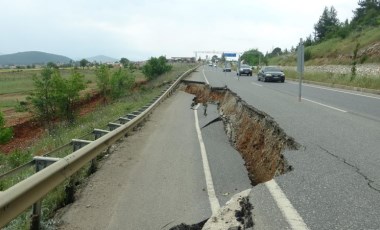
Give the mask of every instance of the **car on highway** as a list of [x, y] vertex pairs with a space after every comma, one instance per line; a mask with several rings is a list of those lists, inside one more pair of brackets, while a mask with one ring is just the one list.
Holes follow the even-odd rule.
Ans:
[[249, 65], [243, 64], [241, 64], [240, 67], [237, 72], [237, 75], [240, 76], [244, 74], [248, 76], [252, 76], [252, 69]]
[[262, 82], [272, 81], [276, 81], [285, 82], [285, 75], [283, 71], [279, 68], [275, 66], [265, 66], [261, 68], [257, 75], [258, 77], [258, 81], [264, 81]]
[[230, 65], [228, 64], [226, 64], [223, 68], [223, 72], [231, 72], [232, 70]]

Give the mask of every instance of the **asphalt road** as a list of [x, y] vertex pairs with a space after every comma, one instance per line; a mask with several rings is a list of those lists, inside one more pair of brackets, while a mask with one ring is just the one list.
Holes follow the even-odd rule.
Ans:
[[[236, 73], [225, 73], [219, 68], [205, 66], [199, 70], [198, 75], [193, 75], [192, 79], [209, 82], [211, 86], [222, 86], [226, 85], [248, 103], [272, 116], [286, 132], [303, 146], [299, 151], [287, 151], [283, 154], [294, 168], [292, 172], [274, 179], [303, 221], [309, 229], [380, 229], [380, 162], [380, 96], [365, 94], [352, 91], [333, 89], [304, 84], [302, 91], [303, 98], [302, 102], [298, 102], [298, 86], [295, 82], [277, 83], [266, 83], [257, 81], [257, 77], [236, 77]], [[252, 189], [251, 200], [255, 208], [253, 217], [257, 229], [275, 229], [284, 228], [297, 229], [297, 225], [292, 224], [279, 203], [271, 194], [267, 185], [260, 185]]]
[[[56, 219], [61, 223], [59, 229], [168, 229], [181, 223], [195, 224], [209, 218], [213, 213], [209, 191], [213, 190], [216, 209], [225, 204], [233, 195], [250, 187], [250, 182], [242, 159], [237, 151], [231, 147], [225, 134], [222, 121], [209, 123], [219, 116], [215, 105], [208, 106], [207, 116], [204, 116], [202, 107], [191, 109], [192, 100], [194, 96], [178, 90], [174, 95], [163, 102], [153, 113], [140, 131], [125, 139], [108, 158], [98, 172], [90, 179], [89, 184], [81, 193], [76, 202], [64, 210]], [[196, 127], [200, 128], [207, 156], [209, 171], [212, 176], [213, 186], [207, 179], [201, 152], [201, 147]], [[197, 113], [198, 125], [194, 121]]]
[[[287, 133], [303, 146], [297, 151], [284, 151], [285, 157], [294, 169], [290, 172], [266, 183], [255, 186], [250, 192], [250, 200], [253, 206], [254, 229], [380, 229], [380, 143], [380, 101], [378, 96], [366, 94], [361, 96], [356, 92], [322, 88], [304, 85], [302, 102], [298, 102], [298, 86], [292, 82], [278, 83], [259, 83], [255, 77], [236, 77], [236, 73], [225, 73], [219, 68], [205, 66], [198, 69], [188, 79], [207, 82], [212, 86], [227, 86], [248, 103], [272, 116]], [[226, 137], [222, 121], [209, 123], [219, 116], [215, 106], [210, 104], [204, 117], [202, 107], [189, 108], [194, 96], [178, 91], [157, 108], [139, 132], [125, 139], [93, 177], [76, 202], [59, 218], [62, 222], [60, 229], [168, 229], [181, 223], [196, 224], [210, 217], [218, 206], [223, 206], [234, 194], [251, 187], [244, 164], [238, 152], [232, 148]]]

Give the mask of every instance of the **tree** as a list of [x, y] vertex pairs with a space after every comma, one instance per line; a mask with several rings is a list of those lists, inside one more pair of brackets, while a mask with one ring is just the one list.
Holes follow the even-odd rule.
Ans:
[[217, 62], [219, 58], [218, 57], [217, 55], [213, 55], [211, 59], [211, 61], [215, 63], [216, 62]]
[[327, 38], [329, 38], [333, 36], [335, 31], [339, 28], [339, 20], [337, 17], [337, 12], [333, 6], [331, 6], [329, 10], [326, 6], [318, 22], [314, 25], [315, 33], [315, 40], [317, 41], [321, 41]]
[[314, 42], [312, 38], [312, 35], [308, 35], [310, 36], [306, 37], [304, 44], [305, 47], [312, 46]]
[[371, 26], [376, 26], [380, 24], [380, 1], [378, 0], [360, 0], [358, 3], [359, 7], [355, 10], [353, 11], [354, 15], [351, 23], [356, 26], [360, 25]]
[[85, 68], [89, 63], [89, 61], [85, 59], [81, 59], [83, 60], [80, 60], [80, 65], [84, 70], [84, 66]]
[[224, 52], [220, 60], [222, 63], [226, 62], [226, 58], [224, 54]]
[[31, 101], [36, 115], [48, 128], [53, 128], [52, 123], [55, 118], [59, 118], [64, 119], [70, 122], [73, 122], [75, 118], [75, 105], [79, 99], [79, 92], [85, 88], [84, 80], [84, 76], [74, 71], [68, 79], [63, 78], [60, 74], [59, 70], [46, 67], [41, 72], [40, 76], [35, 75], [33, 78], [35, 89], [28, 99]]
[[123, 65], [124, 68], [128, 68], [130, 63], [130, 61], [126, 58], [122, 57], [124, 58], [121, 58], [119, 62]]
[[68, 79], [63, 78], [60, 74], [53, 75], [53, 88], [55, 93], [54, 96], [55, 104], [57, 107], [57, 111], [59, 116], [64, 119], [71, 123], [75, 122], [75, 106], [80, 99], [79, 94], [81, 90], [85, 89], [84, 76], [74, 70]]
[[118, 98], [124, 95], [124, 93], [131, 89], [134, 86], [135, 80], [134, 76], [130, 74], [125, 70], [121, 69], [118, 69], [118, 71], [114, 72], [111, 77], [110, 84], [110, 89], [111, 97], [114, 99]]
[[172, 66], [168, 64], [167, 65], [167, 61], [166, 57], [162, 56], [161, 56], [158, 58], [152, 57], [151, 59], [147, 61], [145, 65], [142, 67], [142, 71], [145, 76], [146, 76], [148, 80], [152, 80], [162, 74], [171, 70], [172, 68]]
[[107, 98], [109, 94], [110, 90], [110, 71], [108, 66], [103, 64], [104, 65], [100, 65], [100, 66], [96, 71], [97, 83], [98, 89], [99, 87], [100, 92], [104, 99], [104, 102], [107, 102]]
[[11, 140], [13, 136], [13, 132], [12, 128], [9, 128], [5, 127], [5, 120], [2, 113], [0, 111], [0, 144], [5, 144]]
[[258, 66], [263, 62], [264, 56], [258, 49], [252, 49], [243, 53], [243, 55], [239, 58], [242, 60], [244, 60], [244, 62], [252, 66], [256, 65]]
[[48, 68], [52, 68], [57, 69], [59, 68], [58, 65], [52, 62], [48, 62], [47, 65]]
[[54, 93], [53, 86], [52, 77], [55, 72], [52, 68], [46, 67], [41, 71], [40, 76], [34, 75], [33, 77], [33, 81], [35, 89], [33, 93], [28, 98], [31, 102], [34, 108], [34, 111], [37, 117], [46, 125], [50, 126], [57, 108], [54, 105]]
[[282, 52], [281, 48], [277, 47], [276, 48], [275, 47], [271, 53], [272, 56], [277, 56], [282, 54]]

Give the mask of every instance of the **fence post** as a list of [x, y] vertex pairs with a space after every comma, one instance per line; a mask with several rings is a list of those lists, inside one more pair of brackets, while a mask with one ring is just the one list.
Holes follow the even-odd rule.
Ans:
[[[32, 230], [38, 230], [40, 229], [41, 209], [42, 203], [42, 199], [33, 204], [32, 209], [31, 221], [30, 228]], [[59, 158], [45, 157], [34, 157], [34, 160], [36, 168], [36, 173], [40, 171], [48, 166], [53, 163], [59, 160]]]

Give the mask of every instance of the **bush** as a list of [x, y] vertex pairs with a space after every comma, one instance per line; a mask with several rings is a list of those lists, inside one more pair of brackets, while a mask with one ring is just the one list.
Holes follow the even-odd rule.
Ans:
[[5, 127], [5, 120], [2, 113], [0, 111], [0, 144], [4, 144], [8, 142], [12, 139], [13, 135], [13, 131], [12, 128], [9, 128]]
[[50, 126], [52, 122], [57, 116], [72, 122], [74, 121], [74, 105], [79, 99], [79, 92], [85, 88], [84, 81], [84, 76], [74, 70], [68, 79], [63, 78], [58, 70], [47, 67], [41, 71], [41, 76], [33, 76], [35, 90], [29, 99], [34, 107], [34, 111], [41, 121]]
[[312, 55], [311, 50], [309, 49], [305, 49], [304, 54], [304, 61], [307, 61], [311, 59]]
[[131, 89], [134, 86], [135, 80], [134, 76], [133, 76], [127, 72], [123, 69], [119, 69], [119, 70], [112, 74], [111, 81], [110, 83], [111, 89], [110, 88], [112, 98], [115, 99], [121, 97], [126, 91]]
[[169, 72], [172, 68], [172, 66], [167, 64], [167, 61], [165, 57], [164, 56], [160, 56], [159, 58], [152, 57], [151, 59], [147, 61], [147, 63], [143, 66], [142, 71], [148, 80], [152, 80], [164, 73]]

